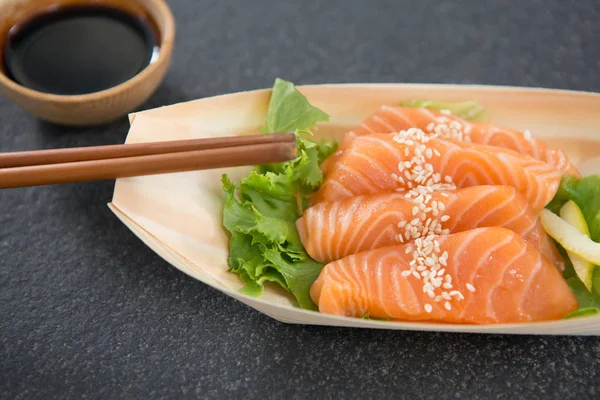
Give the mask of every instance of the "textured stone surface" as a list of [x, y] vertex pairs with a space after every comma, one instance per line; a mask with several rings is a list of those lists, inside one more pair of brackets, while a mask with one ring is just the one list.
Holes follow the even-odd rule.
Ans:
[[[321, 396], [325, 398], [543, 398], [580, 399], [600, 397], [600, 338], [487, 336], [393, 332], [284, 325], [258, 313], [180, 273], [151, 252], [111, 215], [105, 204], [111, 199], [113, 182], [100, 182], [0, 191], [0, 398], [39, 399], [62, 398], [244, 398], [301, 398]], [[459, 1], [360, 0], [298, 1], [170, 0], [179, 26], [174, 62], [163, 85], [145, 108], [235, 91], [269, 87], [277, 75], [298, 83], [351, 82], [450, 82], [537, 86], [600, 91], [600, 4], [593, 0], [543, 0], [519, 2], [499, 0]], [[0, 96], [0, 147], [1, 151], [117, 143], [123, 142], [128, 128], [126, 120], [94, 129], [62, 128], [39, 122]]]

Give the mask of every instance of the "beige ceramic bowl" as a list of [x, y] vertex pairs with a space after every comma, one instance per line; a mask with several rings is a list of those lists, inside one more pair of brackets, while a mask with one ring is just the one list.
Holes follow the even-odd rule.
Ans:
[[155, 91], [164, 77], [171, 59], [175, 34], [175, 22], [171, 12], [164, 0], [0, 0], [0, 59], [4, 59], [2, 52], [9, 29], [16, 23], [46, 10], [51, 7], [86, 4], [105, 4], [135, 13], [145, 13], [154, 23], [159, 36], [160, 51], [156, 60], [138, 74], [126, 82], [106, 90], [84, 95], [57, 95], [40, 92], [26, 88], [10, 80], [0, 62], [0, 90], [20, 107], [43, 120], [61, 124], [78, 126], [102, 124], [115, 120], [129, 113], [148, 99]]

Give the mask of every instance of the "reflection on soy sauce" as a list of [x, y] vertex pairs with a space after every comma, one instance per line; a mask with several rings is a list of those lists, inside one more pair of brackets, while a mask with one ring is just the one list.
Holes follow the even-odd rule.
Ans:
[[47, 93], [65, 95], [74, 95], [92, 93], [111, 88], [124, 82], [135, 76], [156, 59], [159, 47], [158, 35], [153, 27], [152, 22], [142, 15], [135, 15], [112, 7], [97, 5], [61, 7], [12, 27], [9, 33], [4, 53], [4, 66], [9, 77], [16, 82], [31, 89]]

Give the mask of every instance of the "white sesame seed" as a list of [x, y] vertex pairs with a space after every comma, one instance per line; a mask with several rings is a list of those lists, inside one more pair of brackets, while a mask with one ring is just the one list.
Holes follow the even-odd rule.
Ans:
[[433, 291], [434, 290], [429, 290], [428, 292], [427, 290], [427, 294], [432, 300], [435, 296], [435, 295]]
[[405, 221], [400, 221], [397, 226], [399, 227], [397, 228], [404, 228], [404, 226], [408, 223]]
[[431, 313], [433, 311], [433, 307], [429, 304], [425, 304], [425, 310], [427, 313]]
[[418, 279], [422, 278], [421, 277], [419, 273], [415, 271], [412, 272], [414, 277]]
[[475, 292], [476, 290], [474, 286], [472, 284], [468, 283], [467, 282], [466, 287], [470, 292]]
[[404, 270], [403, 272], [402, 270], [401, 276], [406, 277], [410, 276], [412, 272], [409, 270]]
[[451, 306], [451, 305], [447, 300], [444, 305], [444, 308], [449, 311], [450, 311], [452, 307]]
[[453, 285], [449, 283], [445, 283], [441, 286], [445, 289], [452, 289], [453, 287]]
[[451, 299], [451, 297], [448, 292], [445, 292], [445, 291], [441, 293], [441, 295], [444, 299], [449, 300]]
[[445, 222], [449, 220], [451, 218], [447, 215], [442, 216], [440, 219], [442, 222]]

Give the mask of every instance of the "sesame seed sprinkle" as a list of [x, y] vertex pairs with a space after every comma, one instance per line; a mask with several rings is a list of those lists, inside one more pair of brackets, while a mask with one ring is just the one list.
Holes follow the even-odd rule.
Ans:
[[433, 307], [429, 304], [425, 304], [425, 310], [427, 313], [431, 313], [433, 311]]
[[[397, 240], [401, 243], [412, 240], [414, 242], [406, 246], [405, 254], [410, 255], [409, 269], [402, 272], [402, 276], [408, 278], [412, 276], [422, 283], [422, 292], [436, 302], [446, 301], [445, 308], [451, 307], [450, 301], [460, 300], [462, 296], [452, 296], [444, 290], [453, 290], [452, 278], [446, 271], [447, 262], [449, 255], [447, 251], [441, 253], [439, 238], [451, 232], [442, 225], [451, 218], [443, 213], [446, 207], [442, 198], [450, 197], [444, 191], [457, 190], [450, 175], [442, 178], [441, 173], [435, 172], [431, 162], [434, 157], [440, 157], [440, 152], [428, 146], [428, 141], [437, 136], [455, 138], [462, 130], [462, 124], [447, 118], [428, 127], [429, 133], [413, 128], [395, 133], [392, 140], [404, 146], [405, 159], [398, 163], [398, 172], [393, 174], [391, 178], [403, 185], [397, 190], [406, 190], [405, 197], [413, 203], [410, 219], [397, 222]], [[450, 131], [446, 132], [437, 125], [445, 124]]]
[[[471, 124], [465, 122], [463, 126], [458, 120], [452, 120], [445, 116], [434, 118], [434, 121], [428, 124], [426, 128], [428, 133], [432, 133], [439, 137], [458, 141], [471, 142], [471, 139], [469, 134], [471, 130]], [[441, 114], [452, 115], [448, 110], [440, 110]]]
[[468, 283], [467, 282], [466, 287], [470, 292], [475, 292], [476, 290], [474, 286], [472, 284]]

